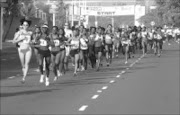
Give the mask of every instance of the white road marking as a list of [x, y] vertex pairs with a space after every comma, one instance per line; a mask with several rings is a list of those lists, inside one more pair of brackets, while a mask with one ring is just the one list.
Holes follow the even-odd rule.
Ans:
[[128, 70], [129, 70], [129, 68], [125, 68]]
[[100, 93], [103, 91], [101, 90], [99, 90], [96, 92]]
[[101, 88], [104, 90], [108, 88], [108, 87], [109, 86], [105, 86]]
[[2, 61], [6, 61], [8, 59], [2, 59]]
[[114, 83], [116, 81], [112, 80], [111, 79], [110, 83]]
[[121, 76], [119, 75], [115, 76], [118, 78]]
[[80, 109], [79, 107], [79, 111], [85, 111], [85, 109], [89, 106], [87, 105], [83, 105]]
[[11, 77], [8, 78], [11, 79], [15, 78], [15, 76], [11, 76]]
[[122, 74], [126, 72], [124, 71], [121, 72]]
[[95, 95], [90, 99], [97, 99], [99, 96], [100, 95]]

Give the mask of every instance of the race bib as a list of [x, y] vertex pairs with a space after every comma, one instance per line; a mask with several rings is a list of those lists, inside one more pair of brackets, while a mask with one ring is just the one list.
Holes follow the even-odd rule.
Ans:
[[65, 47], [64, 43], [63, 45], [60, 46], [61, 49], [64, 49]]
[[41, 39], [40, 42], [40, 46], [47, 46], [47, 41], [43, 39]]
[[161, 40], [159, 39], [161, 39], [163, 38], [159, 35], [158, 34], [157, 39]]
[[110, 36], [106, 36], [106, 40], [111, 40], [111, 37]]
[[59, 46], [60, 45], [60, 41], [58, 40], [54, 40], [54, 42], [55, 46]]

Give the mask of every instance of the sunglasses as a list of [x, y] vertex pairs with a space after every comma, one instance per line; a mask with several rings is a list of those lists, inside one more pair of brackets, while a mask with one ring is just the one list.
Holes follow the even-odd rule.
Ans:
[[23, 26], [30, 26], [27, 24], [23, 24]]

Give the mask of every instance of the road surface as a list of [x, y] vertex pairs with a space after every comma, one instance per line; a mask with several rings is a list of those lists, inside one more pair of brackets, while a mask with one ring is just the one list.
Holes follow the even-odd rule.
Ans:
[[161, 57], [159, 58], [150, 53], [143, 57], [138, 53], [131, 59], [127, 65], [124, 64], [124, 60], [122, 55], [119, 59], [114, 59], [112, 65], [109, 67], [102, 66], [104, 67], [98, 72], [92, 69], [88, 69], [87, 71], [79, 73], [77, 77], [73, 77], [72, 67], [70, 72], [63, 76], [55, 82], [52, 81], [54, 76], [51, 72], [50, 81], [51, 83], [49, 87], [45, 87], [45, 85], [39, 83], [39, 78], [40, 76], [38, 72], [34, 71], [37, 67], [34, 58], [31, 64], [31, 68], [26, 80], [27, 80], [25, 84], [21, 84], [20, 64], [16, 50], [17, 49], [13, 49], [9, 52], [10, 49], [4, 49], [10, 54], [1, 55], [1, 114], [179, 114], [179, 54], [180, 52], [178, 44], [174, 44], [170, 46], [164, 44], [164, 50]]

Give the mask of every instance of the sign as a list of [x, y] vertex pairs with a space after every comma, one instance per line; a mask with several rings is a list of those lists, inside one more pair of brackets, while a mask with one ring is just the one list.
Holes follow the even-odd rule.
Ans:
[[111, 7], [88, 7], [87, 9], [87, 13], [88, 15], [92, 15], [95, 16], [93, 15], [98, 16], [112, 16], [127, 15], [134, 15], [134, 5], [127, 5], [129, 6], [125, 6]]
[[[75, 21], [79, 21], [80, 20], [80, 16], [78, 15], [73, 15], [73, 20]], [[69, 15], [69, 19], [71, 22], [72, 18], [72, 15]]]

